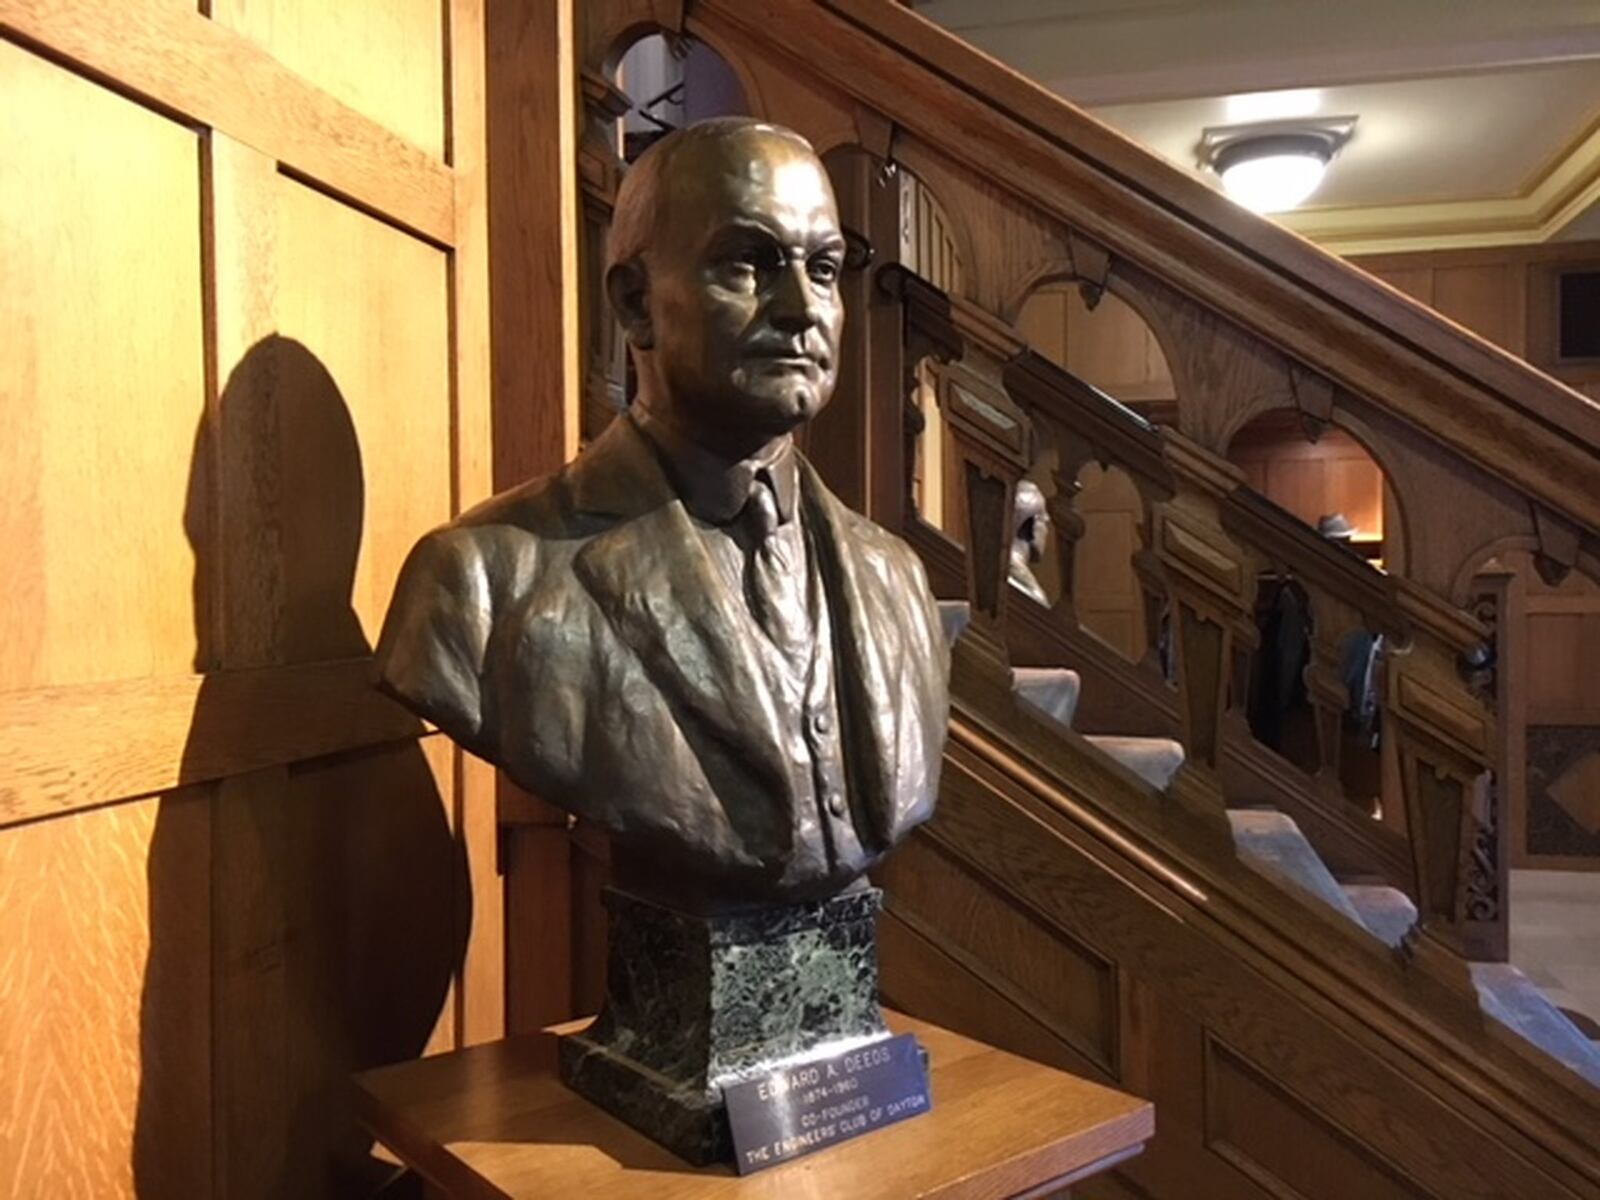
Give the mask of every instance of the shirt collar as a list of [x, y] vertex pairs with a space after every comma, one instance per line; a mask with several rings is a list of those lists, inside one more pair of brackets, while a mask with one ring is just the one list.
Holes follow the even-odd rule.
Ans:
[[758, 480], [771, 488], [781, 523], [787, 523], [793, 516], [798, 486], [798, 465], [792, 439], [785, 435], [770, 452], [731, 463], [678, 433], [641, 406], [633, 404], [626, 413], [656, 451], [667, 474], [691, 515], [710, 524], [728, 524], [740, 514]]

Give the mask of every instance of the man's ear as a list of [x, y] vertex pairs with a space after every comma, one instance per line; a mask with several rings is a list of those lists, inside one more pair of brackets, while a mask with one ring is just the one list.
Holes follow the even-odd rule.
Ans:
[[612, 265], [605, 275], [605, 285], [609, 301], [630, 342], [638, 349], [647, 350], [653, 347], [653, 328], [650, 314], [648, 273], [642, 262], [635, 258]]

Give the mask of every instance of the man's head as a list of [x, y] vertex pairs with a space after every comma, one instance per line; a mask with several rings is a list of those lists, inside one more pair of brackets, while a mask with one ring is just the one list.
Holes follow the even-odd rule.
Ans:
[[624, 175], [610, 237], [606, 290], [632, 344], [640, 383], [639, 401], [683, 433], [713, 449], [741, 457], [813, 417], [829, 400], [836, 380], [843, 307], [838, 285], [847, 251], [827, 174], [808, 143], [790, 130], [740, 117], [699, 123], [669, 135], [650, 147]]
[[1017, 483], [1014, 503], [1015, 539], [1014, 547], [1024, 547], [1029, 561], [1036, 562], [1042, 560], [1048, 536], [1050, 523], [1047, 506], [1042, 490], [1032, 480], [1024, 479]]

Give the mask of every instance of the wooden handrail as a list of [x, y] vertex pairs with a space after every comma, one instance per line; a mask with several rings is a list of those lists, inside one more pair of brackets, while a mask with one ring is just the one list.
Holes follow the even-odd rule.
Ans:
[[[920, 142], [1033, 210], [1074, 230], [1339, 385], [1371, 401], [1586, 529], [1600, 531], [1600, 406], [1284, 229], [1250, 215], [1064, 101], [907, 9], [884, 0], [700, 0], [684, 17], [684, 28], [737, 58], [746, 45], [783, 60], [815, 89], [829, 88], [891, 124], [890, 153]], [[1002, 308], [1021, 296], [978, 297]], [[775, 92], [771, 116], [787, 117]]]

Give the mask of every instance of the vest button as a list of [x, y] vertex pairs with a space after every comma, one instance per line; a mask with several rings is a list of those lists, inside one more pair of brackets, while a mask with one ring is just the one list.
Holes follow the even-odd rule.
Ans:
[[825, 801], [829, 812], [835, 817], [841, 817], [845, 814], [846, 808], [845, 800], [842, 794], [836, 791], [828, 794]]
[[813, 713], [811, 719], [811, 726], [814, 733], [819, 736], [827, 734], [831, 728], [831, 721], [827, 712], [819, 710]]

